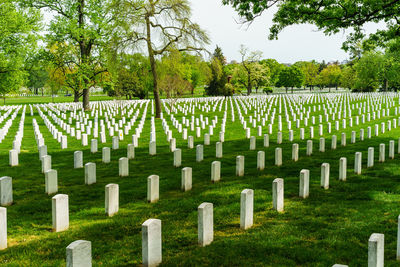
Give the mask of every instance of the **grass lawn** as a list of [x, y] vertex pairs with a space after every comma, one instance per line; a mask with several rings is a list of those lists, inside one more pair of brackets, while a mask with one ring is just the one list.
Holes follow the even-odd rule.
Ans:
[[[276, 117], [269, 148], [263, 148], [263, 137], [257, 137], [257, 147], [255, 151], [249, 151], [249, 143], [239, 119], [237, 106], [233, 103], [235, 119], [232, 123], [230, 100], [225, 101], [220, 112], [219, 103], [215, 112], [202, 112], [197, 108], [194, 116], [198, 118], [202, 114], [211, 120], [218, 115], [218, 123], [211, 138], [211, 146], [204, 146], [204, 161], [196, 163], [196, 149], [187, 149], [187, 143], [172, 125], [170, 118], [164, 111], [164, 115], [182, 153], [182, 168], [173, 168], [173, 153], [169, 152], [169, 146], [162, 128], [162, 120], [156, 120], [157, 156], [148, 156], [151, 110], [149, 106], [144, 128], [135, 152], [135, 159], [129, 161], [129, 177], [118, 177], [118, 159], [126, 156], [126, 148], [142, 115], [144, 104], [132, 131], [120, 143], [120, 150], [111, 150], [111, 163], [105, 165], [101, 160], [101, 148], [105, 146], [111, 147], [111, 138], [107, 135], [107, 144], [99, 143], [99, 153], [90, 154], [90, 146], [82, 148], [80, 141], [68, 136], [68, 149], [61, 150], [58, 142], [53, 138], [36, 109], [32, 117], [27, 107], [19, 167], [8, 167], [8, 154], [21, 117], [21, 109], [6, 137], [0, 145], [0, 176], [12, 176], [14, 204], [8, 207], [8, 248], [0, 252], [0, 265], [5, 266], [63, 266], [65, 262], [65, 248], [72, 242], [79, 239], [92, 241], [93, 266], [127, 266], [140, 265], [142, 261], [141, 234], [141, 224], [149, 218], [156, 218], [162, 221], [163, 266], [331, 266], [336, 263], [347, 264], [351, 266], [367, 266], [369, 236], [373, 233], [385, 233], [385, 266], [396, 266], [397, 218], [400, 213], [400, 156], [397, 152], [400, 127], [363, 141], [359, 141], [359, 131], [366, 128], [394, 118], [394, 107], [390, 108], [391, 116], [336, 131], [332, 120], [332, 133], [328, 135], [325, 123], [326, 153], [318, 152], [318, 123], [314, 124], [313, 156], [306, 156], [306, 142], [309, 136], [306, 126], [306, 140], [299, 140], [299, 130], [292, 121], [292, 128], [295, 132], [295, 142], [289, 142], [284, 112], [282, 108], [283, 134], [283, 144], [276, 145], [277, 127]], [[33, 117], [37, 120], [52, 159], [52, 168], [58, 171], [59, 193], [69, 195], [70, 227], [66, 232], [52, 233], [52, 217], [51, 196], [47, 196], [32, 125]], [[211, 202], [214, 206], [214, 241], [208, 247], [197, 246], [197, 207], [204, 202]], [[221, 181], [214, 184], [210, 182], [211, 164], [215, 159], [215, 148], [225, 107], [227, 103], [227, 119], [221, 166]], [[246, 231], [240, 229], [240, 192], [247, 188], [254, 190], [254, 226]], [[113, 218], [106, 217], [104, 210], [105, 186], [110, 183], [119, 183], [120, 199], [120, 210]], [[84, 184], [84, 169], [73, 169], [73, 153], [77, 150], [83, 150], [84, 163], [95, 162], [97, 167], [97, 183], [89, 186]], [[285, 212], [278, 213], [272, 209], [272, 182], [276, 177], [284, 178]], [[147, 177], [153, 174], [160, 175], [160, 200], [153, 204], [146, 203]], [[298, 198], [299, 174], [302, 169], [310, 169], [310, 197], [305, 200]], [[186, 192], [180, 191], [181, 171], [183, 167], [193, 167], [193, 190]], [[323, 162], [330, 163], [330, 189], [326, 190], [320, 188], [320, 169]], [[338, 181], [340, 157], [348, 157], [348, 175], [346, 183]], [[245, 155], [245, 177], [235, 177], [236, 155]], [[362, 152], [362, 175], [354, 175], [354, 155], [357, 151]], [[266, 167], [264, 171], [257, 171], [257, 150], [266, 152]], [[366, 168], [368, 147], [375, 147], [375, 167]], [[275, 147], [283, 148], [283, 163], [281, 167], [274, 166]], [[46, 103], [36, 99], [24, 98], [15, 100], [7, 100], [7, 104]], [[386, 143], [386, 163], [378, 163], [379, 143]], [[298, 143], [300, 147], [298, 162], [292, 162], [291, 157], [292, 143]], [[395, 160], [388, 159], [389, 140], [396, 140]], [[331, 134], [338, 135], [338, 146], [336, 150], [330, 150]], [[347, 147], [340, 146], [340, 136], [343, 131], [347, 136]], [[357, 143], [350, 144], [351, 131], [357, 131]], [[247, 122], [250, 115], [254, 115], [254, 108], [246, 115], [239, 104]], [[309, 116], [324, 115], [318, 109]], [[195, 139], [195, 145], [203, 143], [203, 137]], [[179, 112], [173, 116], [181, 121], [183, 114]], [[318, 102], [313, 104], [305, 103], [306, 108], [324, 103]], [[354, 99], [350, 105], [367, 101]], [[271, 109], [275, 109], [278, 117], [278, 101]], [[399, 100], [397, 96], [393, 101], [398, 108]], [[359, 109], [352, 109], [354, 119]], [[250, 133], [255, 136], [258, 132], [252, 128]], [[343, 108], [349, 108], [347, 102], [342, 102]], [[196, 135], [188, 128], [188, 135]], [[267, 133], [267, 127], [263, 127], [263, 133]], [[201, 135], [208, 131], [208, 125]]]

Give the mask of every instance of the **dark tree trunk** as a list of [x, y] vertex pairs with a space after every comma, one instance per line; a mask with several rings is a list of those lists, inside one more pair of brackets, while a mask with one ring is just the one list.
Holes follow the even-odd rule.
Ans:
[[161, 103], [159, 94], [158, 81], [155, 58], [154, 57], [154, 52], [152, 46], [151, 38], [150, 25], [150, 21], [149, 17], [146, 17], [146, 23], [147, 37], [146, 39], [149, 56], [150, 65], [153, 78], [153, 91], [156, 108], [156, 118], [160, 118], [161, 110]]
[[79, 102], [79, 99], [80, 95], [78, 91], [74, 91], [74, 102]]
[[83, 108], [84, 110], [88, 110], [90, 109], [89, 100], [89, 89], [83, 89], [83, 95], [82, 93], [83, 101]]

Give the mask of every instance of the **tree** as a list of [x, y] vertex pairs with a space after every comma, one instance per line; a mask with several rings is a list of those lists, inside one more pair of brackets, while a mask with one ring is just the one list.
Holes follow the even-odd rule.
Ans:
[[267, 66], [270, 71], [270, 85], [275, 86], [276, 86], [277, 83], [279, 79], [279, 75], [280, 71], [284, 68], [284, 65], [279, 63], [274, 59], [264, 59], [260, 61], [260, 64]]
[[301, 70], [297, 66], [293, 65], [290, 67], [284, 67], [281, 71], [279, 75], [279, 79], [277, 85], [279, 87], [285, 87], [287, 93], [288, 88], [292, 88], [292, 94], [293, 92], [293, 88], [296, 87], [298, 88], [301, 87], [303, 83], [305, 78], [304, 75]]
[[221, 61], [221, 59], [225, 59], [225, 58], [222, 53], [222, 51], [218, 46], [215, 50], [211, 59], [210, 66], [209, 65], [210, 71], [210, 77], [207, 85], [205, 89], [207, 95], [224, 95], [225, 89], [225, 85], [228, 81], [228, 75], [226, 69]]
[[7, 93], [18, 90], [22, 86], [27, 75], [25, 68], [25, 63], [30, 51], [33, 51], [36, 46], [37, 33], [40, 29], [39, 22], [40, 18], [40, 14], [34, 10], [30, 9], [25, 9], [16, 5], [14, 1], [0, 0], [0, 85], [0, 94], [3, 96], [5, 104], [5, 98]]
[[250, 52], [248, 48], [241, 44], [239, 52], [241, 55], [241, 63], [237, 65], [233, 76], [233, 80], [237, 81], [237, 82], [245, 87], [247, 91], [247, 95], [251, 94], [253, 86], [257, 84], [257, 90], [260, 85], [267, 84], [269, 74], [266, 68], [262, 65], [258, 63], [261, 59], [262, 53], [261, 51], [254, 51]]
[[[398, 23], [400, 14], [400, 1], [394, 0], [368, 1], [359, 1], [337, 0], [328, 1], [312, 0], [298, 1], [300, 0], [267, 0], [263, 1], [245, 0], [222, 0], [223, 3], [232, 5], [239, 14], [247, 21], [251, 21], [261, 14], [265, 11], [276, 5], [278, 9], [273, 18], [273, 24], [270, 29], [270, 39], [276, 39], [279, 33], [286, 27], [291, 25], [308, 23], [316, 25], [319, 30], [323, 30], [327, 34], [337, 33], [341, 30], [351, 28], [355, 31], [349, 35], [349, 39], [350, 43], [354, 43], [358, 40], [362, 40], [365, 35], [362, 28], [366, 23], [373, 22], [385, 22], [387, 26], [385, 30], [378, 30], [375, 34], [371, 34], [371, 38], [377, 40], [389, 40], [400, 36], [400, 24]], [[348, 47], [345, 43], [344, 48]]]
[[133, 0], [115, 0], [113, 6], [115, 14], [118, 20], [115, 25], [116, 31], [120, 32], [123, 38], [117, 40], [117, 43], [125, 48], [135, 49], [139, 42], [144, 42], [147, 47], [147, 51], [153, 78], [153, 90], [156, 107], [156, 118], [160, 118], [161, 108], [161, 104], [160, 100], [156, 57], [160, 56], [172, 49], [180, 51], [203, 51], [203, 45], [209, 42], [208, 36], [198, 25], [190, 20], [191, 10], [188, 0], [145, 0], [141, 1]]
[[329, 88], [334, 87], [335, 87], [337, 90], [340, 83], [341, 73], [341, 69], [339, 65], [333, 64], [334, 65], [330, 65], [322, 70], [319, 75], [319, 84]]
[[75, 83], [74, 91], [83, 96], [83, 109], [89, 110], [89, 90], [98, 84], [100, 75], [107, 70], [103, 66], [102, 61], [104, 57], [104, 50], [107, 45], [111, 30], [110, 23], [114, 17], [109, 11], [110, 1], [106, 0], [61, 0], [57, 1], [49, 0], [20, 0], [26, 5], [40, 9], [46, 10], [54, 14], [51, 21], [46, 38], [49, 44], [62, 43], [76, 47], [77, 53], [74, 53], [74, 57], [71, 57], [75, 66], [75, 70], [74, 75], [69, 78], [75, 78]]
[[400, 39], [396, 39], [398, 40], [394, 40], [388, 44], [385, 55], [384, 78], [384, 82], [383, 87], [386, 89], [393, 90], [397, 91], [400, 87]]
[[340, 85], [344, 88], [348, 88], [346, 89], [352, 90], [354, 87], [356, 75], [354, 68], [350, 65], [346, 66], [342, 69], [342, 74], [340, 78]]
[[137, 97], [144, 100], [152, 86], [152, 82], [150, 74], [150, 66], [146, 57], [138, 53], [132, 55], [130, 54], [121, 53], [115, 57], [112, 63], [108, 64], [108, 68], [111, 74], [111, 86], [106, 87], [108, 95], [116, 95], [120, 96], [123, 95], [130, 99]]
[[27, 80], [26, 85], [30, 90], [34, 94], [38, 95], [38, 90], [43, 88], [49, 81], [49, 74], [47, 70], [46, 71], [46, 67], [47, 63], [44, 56], [43, 58], [43, 51], [39, 51], [32, 51], [29, 56], [25, 61], [25, 69], [27, 73]]
[[382, 83], [384, 72], [383, 74], [384, 64], [384, 57], [382, 53], [378, 52], [372, 52], [366, 52], [355, 65], [354, 67], [356, 71], [356, 79], [354, 87], [355, 90], [360, 91], [369, 92], [374, 91], [379, 88]]
[[224, 55], [223, 54], [221, 47], [220, 47], [217, 45], [214, 51], [213, 56], [215, 58], [219, 59], [219, 60], [223, 66], [227, 64], [226, 59]]
[[294, 65], [298, 66], [304, 74], [305, 75], [304, 86], [308, 86], [310, 88], [310, 92], [312, 89], [316, 84], [316, 79], [318, 75], [319, 69], [319, 65], [314, 61], [308, 62], [302, 61], [300, 62], [296, 62]]

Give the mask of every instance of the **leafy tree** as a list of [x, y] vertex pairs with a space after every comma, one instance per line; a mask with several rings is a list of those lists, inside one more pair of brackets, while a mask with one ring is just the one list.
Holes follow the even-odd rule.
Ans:
[[330, 65], [321, 71], [319, 75], [319, 84], [329, 88], [334, 87], [335, 87], [337, 90], [340, 83], [341, 73], [341, 69], [339, 65], [334, 64]]
[[208, 36], [198, 25], [190, 20], [191, 10], [188, 0], [145, 0], [141, 1], [133, 0], [115, 0], [113, 6], [117, 21], [114, 26], [115, 30], [124, 38], [118, 38], [117, 43], [121, 45], [126, 49], [135, 49], [139, 42], [143, 42], [146, 44], [153, 80], [153, 90], [156, 107], [156, 117], [160, 118], [161, 108], [156, 57], [163, 55], [171, 49], [175, 49], [179, 51], [203, 51], [202, 46], [209, 42]]
[[300, 62], [296, 62], [294, 65], [298, 66], [304, 74], [305, 75], [304, 86], [306, 86], [310, 88], [310, 92], [312, 89], [316, 84], [316, 80], [318, 75], [319, 69], [319, 65], [314, 61], [308, 62], [302, 61]]
[[349, 66], [345, 66], [342, 70], [342, 73], [340, 79], [340, 85], [344, 88], [351, 90], [353, 89], [355, 84], [356, 74], [354, 69], [351, 65], [347, 65]]
[[121, 53], [114, 58], [114, 61], [108, 65], [111, 75], [110, 81], [113, 83], [106, 87], [106, 90], [109, 95], [127, 96], [125, 97], [131, 99], [137, 97], [144, 100], [152, 86], [152, 82], [150, 74], [150, 66], [146, 57], [138, 53], [132, 55], [130, 54]]
[[356, 75], [356, 79], [354, 87], [355, 90], [360, 91], [369, 92], [374, 91], [379, 88], [382, 83], [383, 77], [384, 57], [382, 53], [378, 52], [366, 52], [355, 65]]
[[[298, 1], [300, 0], [267, 0], [263, 1], [245, 0], [221, 0], [225, 4], [232, 5], [238, 13], [248, 21], [254, 20], [255, 18], [276, 5], [278, 9], [273, 18], [273, 24], [270, 29], [270, 39], [275, 39], [284, 28], [291, 25], [308, 23], [316, 25], [319, 30], [323, 30], [327, 34], [337, 33], [341, 30], [351, 28], [355, 31], [349, 35], [349, 42], [354, 44], [356, 40], [361, 40], [365, 35], [362, 28], [366, 23], [373, 22], [385, 22], [387, 26], [385, 30], [379, 30], [370, 37], [378, 41], [383, 40], [389, 40], [395, 38], [400, 35], [398, 19], [400, 15], [400, 2], [395, 0], [369, 1], [359, 1], [337, 0], [328, 1], [312, 0]], [[346, 48], [346, 43], [343, 48]]]
[[267, 66], [270, 72], [270, 85], [275, 86], [276, 86], [277, 83], [279, 79], [279, 75], [280, 71], [284, 68], [284, 65], [279, 63], [274, 59], [264, 59], [260, 61], [260, 64]]
[[287, 94], [288, 88], [292, 88], [292, 94], [293, 92], [293, 88], [296, 87], [298, 88], [301, 87], [304, 81], [305, 77], [303, 73], [300, 69], [300, 68], [294, 65], [290, 66], [292, 67], [284, 67], [281, 71], [279, 75], [279, 79], [277, 85], [279, 87], [285, 87]]
[[75, 102], [77, 99], [77, 94], [82, 94], [83, 98], [83, 106], [85, 110], [89, 110], [89, 90], [101, 81], [100, 75], [107, 70], [103, 67], [104, 50], [108, 43], [108, 39], [112, 28], [110, 23], [113, 19], [113, 15], [109, 12], [111, 0], [61, 0], [57, 1], [49, 0], [19, 0], [26, 5], [51, 12], [54, 14], [51, 21], [46, 38], [49, 45], [60, 43], [64, 43], [68, 45], [74, 46], [76, 51], [70, 59], [73, 60], [74, 72], [68, 79], [74, 79]]
[[247, 95], [250, 95], [254, 86], [255, 86], [257, 90], [261, 86], [267, 85], [269, 81], [269, 69], [265, 66], [259, 63], [263, 52], [257, 51], [249, 51], [249, 49], [242, 45], [241, 46], [239, 52], [241, 55], [241, 63], [235, 66], [235, 70], [233, 74], [233, 82], [238, 84], [244, 87], [247, 91]]
[[207, 95], [224, 95], [225, 89], [225, 84], [226, 84], [228, 80], [228, 76], [226, 71], [223, 65], [220, 60], [220, 58], [224, 58], [224, 57], [221, 50], [221, 53], [222, 57], [217, 57], [217, 53], [214, 53], [214, 55], [211, 60], [210, 67], [211, 73], [210, 78], [208, 82], [208, 84], [205, 89]]
[[221, 63], [223, 66], [227, 64], [225, 56], [223, 54], [221, 47], [220, 47], [217, 45], [214, 51], [213, 56], [215, 58], [219, 59]]
[[25, 61], [25, 69], [28, 74], [26, 86], [30, 89], [31, 92], [37, 95], [39, 89], [42, 89], [42, 94], [44, 86], [48, 83], [49, 79], [49, 74], [46, 69], [47, 63], [44, 56], [43, 58], [43, 51], [40, 50], [32, 53]]
[[397, 91], [400, 87], [400, 39], [398, 39], [391, 42], [390, 42], [386, 50], [385, 56], [384, 77], [384, 82], [383, 87], [386, 89], [393, 90]]
[[5, 104], [5, 98], [7, 93], [18, 90], [22, 86], [27, 75], [25, 68], [25, 63], [30, 51], [33, 51], [36, 46], [36, 33], [40, 28], [39, 22], [40, 18], [40, 14], [34, 10], [30, 9], [25, 9], [15, 4], [14, 1], [0, 0], [0, 85], [0, 94], [3, 96]]

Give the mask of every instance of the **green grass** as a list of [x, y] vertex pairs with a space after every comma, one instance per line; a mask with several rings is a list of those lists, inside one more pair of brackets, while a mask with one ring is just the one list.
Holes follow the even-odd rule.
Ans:
[[[60, 145], [53, 139], [36, 110], [32, 118], [27, 110], [19, 167], [8, 167], [8, 151], [17, 130], [21, 112], [17, 116], [6, 138], [0, 145], [0, 176], [13, 176], [14, 204], [8, 208], [8, 248], [0, 252], [0, 265], [5, 266], [62, 266], [65, 262], [65, 249], [68, 244], [79, 239], [92, 241], [93, 266], [129, 266], [141, 264], [141, 223], [150, 218], [162, 219], [163, 266], [332, 266], [335, 262], [353, 266], [366, 266], [368, 255], [368, 238], [373, 233], [385, 233], [385, 266], [397, 266], [396, 255], [397, 217], [400, 212], [400, 155], [396, 154], [394, 161], [387, 158], [384, 164], [377, 162], [379, 143], [385, 143], [387, 154], [389, 140], [396, 140], [396, 153], [400, 127], [377, 137], [350, 144], [350, 133], [366, 127], [375, 123], [387, 121], [388, 117], [363, 125], [336, 131], [328, 134], [325, 127], [326, 153], [318, 152], [318, 128], [315, 126], [314, 153], [310, 158], [305, 155], [306, 140], [299, 140], [298, 131], [295, 138], [300, 147], [299, 162], [291, 162], [291, 142], [287, 141], [288, 133], [284, 130], [283, 157], [283, 167], [274, 167], [274, 153], [276, 146], [277, 123], [270, 138], [270, 148], [264, 148], [262, 137], [257, 137], [257, 151], [249, 151], [249, 146], [235, 106], [235, 122], [231, 122], [230, 104], [228, 111], [220, 183], [210, 183], [211, 162], [215, 160], [215, 148], [223, 112], [211, 112], [203, 115], [209, 117], [210, 122], [214, 115], [219, 116], [218, 124], [211, 139], [211, 146], [204, 146], [204, 161], [200, 163], [195, 162], [195, 149], [189, 149], [167, 117], [170, 128], [177, 139], [177, 147], [182, 149], [182, 167], [193, 167], [193, 190], [184, 193], [180, 191], [181, 168], [173, 168], [173, 155], [169, 150], [165, 135], [162, 130], [161, 120], [156, 120], [157, 140], [157, 156], [148, 156], [148, 147], [150, 127], [150, 107], [134, 160], [129, 161], [130, 176], [122, 178], [118, 177], [118, 159], [126, 155], [126, 145], [132, 141], [128, 135], [120, 144], [120, 149], [111, 151], [112, 160], [110, 164], [101, 163], [101, 152], [90, 154], [90, 147], [83, 148], [78, 140], [68, 137], [68, 149], [60, 151]], [[51, 198], [44, 193], [44, 176], [41, 171], [32, 125], [33, 117], [37, 120], [52, 159], [52, 167], [58, 171], [59, 193], [68, 194], [70, 209], [70, 227], [66, 232], [52, 233]], [[197, 207], [203, 202], [214, 203], [214, 242], [206, 247], [198, 247], [197, 242]], [[240, 192], [247, 188], [254, 189], [254, 227], [245, 231], [240, 229]], [[120, 197], [120, 212], [110, 219], [104, 215], [104, 186], [110, 183], [119, 183]], [[73, 169], [73, 151], [84, 149], [84, 162], [95, 162], [97, 166], [97, 183], [90, 186], [84, 185], [84, 169]], [[279, 214], [272, 209], [272, 182], [277, 176], [285, 179], [285, 211]], [[152, 205], [146, 202], [147, 177], [152, 174], [160, 175], [160, 200]], [[298, 198], [299, 173], [301, 169], [310, 169], [310, 197], [305, 200]], [[331, 163], [330, 190], [320, 189], [320, 165], [325, 162]], [[339, 157], [348, 157], [348, 176], [346, 182], [338, 182]], [[245, 155], [245, 177], [235, 177], [235, 159], [237, 155]], [[363, 166], [362, 175], [353, 175], [354, 155], [357, 151], [363, 152]], [[256, 159], [258, 150], [266, 151], [266, 170], [257, 172]], [[371, 146], [375, 147], [375, 167], [366, 170], [367, 149]], [[338, 149], [330, 150], [331, 134], [338, 135]], [[340, 132], [346, 132], [348, 146], [340, 147]], [[130, 134], [134, 132], [142, 114], [142, 110]], [[99, 152], [103, 146], [111, 146], [109, 136], [107, 145], [99, 143]], [[204, 143], [202, 138], [195, 138], [195, 145]], [[252, 135], [256, 135], [256, 130], [252, 128]], [[197, 108], [195, 117], [201, 113]], [[311, 115], [323, 114], [313, 111]], [[180, 112], [175, 118], [183, 117]]]

